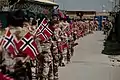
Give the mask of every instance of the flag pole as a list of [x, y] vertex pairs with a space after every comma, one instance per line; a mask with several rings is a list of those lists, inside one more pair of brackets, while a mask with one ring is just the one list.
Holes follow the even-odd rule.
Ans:
[[44, 18], [40, 24], [35, 31], [35, 33], [33, 35], [35, 36], [37, 32], [37, 31], [39, 28], [39, 26], [41, 26], [45, 18]]
[[30, 57], [28, 56], [21, 62], [25, 63]]

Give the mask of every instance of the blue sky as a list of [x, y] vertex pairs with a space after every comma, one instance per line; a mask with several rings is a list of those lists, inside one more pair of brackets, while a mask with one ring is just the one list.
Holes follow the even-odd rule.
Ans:
[[102, 5], [105, 5], [105, 8], [104, 9], [108, 11], [109, 10], [111, 10], [112, 6], [112, 2], [111, 4], [110, 0], [54, 0], [59, 4], [60, 8], [60, 9], [71, 10], [91, 10], [102, 11]]

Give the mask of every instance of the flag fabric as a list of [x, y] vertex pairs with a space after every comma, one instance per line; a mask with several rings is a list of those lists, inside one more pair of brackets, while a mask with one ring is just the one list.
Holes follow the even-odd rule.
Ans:
[[0, 80], [16, 80], [8, 76], [3, 74], [0, 72]]
[[45, 41], [49, 39], [53, 34], [53, 32], [50, 27], [46, 18], [44, 18], [40, 25], [38, 27], [35, 33], [35, 36], [38, 37], [43, 41]]
[[28, 32], [29, 33], [26, 33], [24, 37], [20, 40], [18, 44], [19, 44], [19, 49], [22, 53], [28, 55], [33, 61], [35, 58], [39, 53], [37, 47], [37, 45], [34, 39], [33, 35]]
[[17, 41], [15, 37], [16, 36], [12, 34], [9, 29], [7, 29], [5, 35], [3, 39], [3, 43], [1, 42], [4, 49], [5, 49], [11, 54], [12, 54], [13, 57], [17, 56], [19, 52], [17, 48], [18, 46], [17, 45]]

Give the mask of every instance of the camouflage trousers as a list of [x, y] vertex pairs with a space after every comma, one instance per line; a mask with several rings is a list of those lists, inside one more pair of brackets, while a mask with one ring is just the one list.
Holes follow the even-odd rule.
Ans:
[[56, 54], [53, 53], [53, 70], [54, 80], [58, 80], [58, 73], [59, 61], [59, 56], [56, 52]]
[[68, 45], [70, 45], [68, 49], [67, 50], [67, 63], [69, 63], [72, 56], [73, 56], [74, 50], [73, 46], [70, 44]]
[[50, 55], [46, 53], [47, 54], [42, 54], [41, 56], [40, 67], [39, 68], [40, 80], [54, 80], [53, 77], [53, 65], [51, 64], [53, 64], [51, 60], [50, 59]]
[[62, 53], [61, 54], [60, 62], [60, 66], [65, 66], [65, 61], [67, 61], [67, 49], [64, 49]]

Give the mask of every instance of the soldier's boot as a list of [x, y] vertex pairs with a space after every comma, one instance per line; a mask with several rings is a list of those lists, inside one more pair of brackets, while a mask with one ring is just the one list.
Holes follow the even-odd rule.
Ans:
[[55, 72], [54, 73], [54, 80], [58, 80], [59, 79], [58, 76], [58, 71], [57, 71]]
[[62, 55], [62, 59], [60, 65], [61, 63], [61, 67], [64, 67], [65, 65], [65, 57], [63, 53]]
[[57, 76], [53, 78], [55, 79], [53, 80], [59, 80], [58, 76]]
[[59, 62], [59, 66], [62, 66], [62, 62], [63, 58], [62, 52], [60, 55]]
[[61, 66], [64, 67], [65, 65], [65, 59], [63, 58]]
[[67, 52], [65, 50], [63, 53], [62, 65], [63, 68], [65, 66], [65, 62], [67, 59]]
[[58, 80], [58, 66], [59, 68], [58, 63], [57, 61], [54, 61], [53, 66], [53, 70], [54, 80]]

